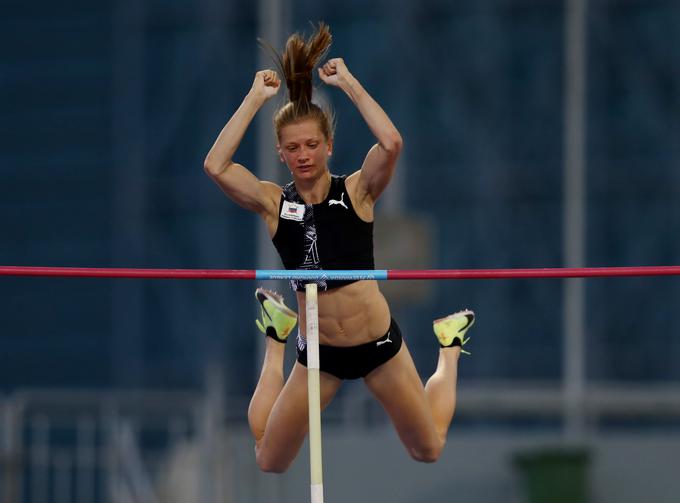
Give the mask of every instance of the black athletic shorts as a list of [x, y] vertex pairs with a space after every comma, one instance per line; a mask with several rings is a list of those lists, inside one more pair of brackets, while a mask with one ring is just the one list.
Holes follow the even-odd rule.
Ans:
[[[362, 378], [381, 365], [388, 361], [397, 354], [402, 344], [402, 334], [397, 324], [392, 318], [390, 326], [386, 334], [377, 340], [356, 346], [343, 347], [324, 345], [319, 344], [319, 358], [320, 370], [328, 373], [340, 379], [355, 379]], [[307, 367], [307, 353], [306, 340], [298, 332], [297, 341], [297, 361]]]

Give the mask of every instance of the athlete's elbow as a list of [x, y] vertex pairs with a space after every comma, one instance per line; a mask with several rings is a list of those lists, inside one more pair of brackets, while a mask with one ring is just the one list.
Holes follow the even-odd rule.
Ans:
[[392, 157], [396, 157], [400, 154], [403, 147], [403, 140], [401, 136], [398, 131], [395, 131], [387, 137], [382, 143], [381, 145], [384, 151], [388, 153]]
[[213, 178], [218, 176], [223, 173], [226, 169], [231, 163], [231, 161], [223, 163], [216, 162], [209, 154], [205, 159], [203, 164], [204, 172], [209, 176]]

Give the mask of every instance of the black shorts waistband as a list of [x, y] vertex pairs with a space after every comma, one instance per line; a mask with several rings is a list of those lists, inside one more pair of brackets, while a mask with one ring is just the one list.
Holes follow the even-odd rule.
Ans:
[[[340, 379], [356, 379], [366, 377], [370, 372], [391, 359], [397, 354], [402, 344], [402, 336], [401, 331], [395, 320], [391, 319], [390, 327], [386, 333], [379, 339], [355, 346], [343, 347], [319, 344], [319, 356], [320, 370], [328, 373]], [[297, 344], [297, 361], [307, 367], [307, 352], [306, 341], [298, 333]]]

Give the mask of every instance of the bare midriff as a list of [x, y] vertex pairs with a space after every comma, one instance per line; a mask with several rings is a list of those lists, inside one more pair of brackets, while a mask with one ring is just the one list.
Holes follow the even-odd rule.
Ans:
[[[390, 313], [388, 305], [378, 286], [377, 281], [371, 280], [357, 282], [327, 291], [318, 293], [319, 344], [335, 346], [353, 346], [366, 343], [380, 338], [388, 331], [390, 324]], [[300, 331], [304, 337], [306, 331], [305, 298], [305, 292], [297, 292]]]

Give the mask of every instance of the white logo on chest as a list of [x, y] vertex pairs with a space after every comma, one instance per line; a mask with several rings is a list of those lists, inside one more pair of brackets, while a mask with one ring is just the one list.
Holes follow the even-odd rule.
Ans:
[[346, 209], [348, 209], [348, 208], [344, 202], [343, 200], [344, 198], [344, 191], [341, 195], [341, 199], [339, 200], [329, 199], [328, 205], [330, 206], [335, 205], [340, 205]]

